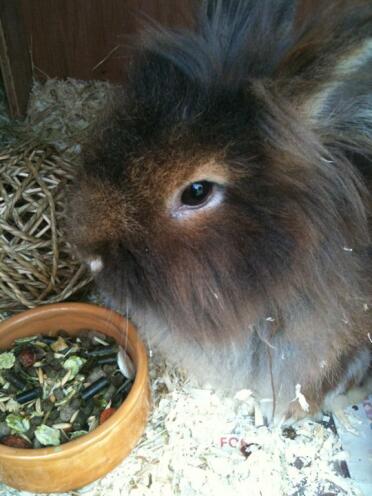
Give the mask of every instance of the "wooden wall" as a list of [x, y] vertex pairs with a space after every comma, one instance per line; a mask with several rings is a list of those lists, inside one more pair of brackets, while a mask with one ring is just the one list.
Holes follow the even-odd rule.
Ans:
[[125, 76], [126, 65], [130, 49], [129, 47], [130, 37], [141, 28], [141, 16], [149, 16], [167, 26], [182, 26], [190, 24], [192, 10], [198, 0], [20, 0], [20, 6], [35, 69], [35, 75], [62, 78], [69, 77], [81, 79], [107, 79], [120, 82]]
[[0, 62], [1, 76], [7, 97], [10, 114], [15, 117], [21, 116], [26, 109], [32, 82], [32, 72], [29, 54], [27, 37], [20, 8], [21, 6], [19, 0], [0, 0]]
[[[144, 16], [150, 17], [165, 26], [192, 26], [193, 13], [202, 0], [0, 0], [0, 61], [2, 75], [12, 116], [20, 116], [25, 110], [32, 77], [40, 79], [51, 78], [103, 79], [116, 82], [125, 80], [127, 64], [131, 51], [130, 45], [134, 35], [142, 28]], [[300, 18], [309, 13], [314, 6], [323, 0], [300, 0], [301, 5]]]

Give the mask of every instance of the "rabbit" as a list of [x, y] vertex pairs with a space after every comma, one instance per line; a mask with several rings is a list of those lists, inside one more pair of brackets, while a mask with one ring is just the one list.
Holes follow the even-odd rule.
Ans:
[[247, 387], [267, 406], [266, 417], [270, 419], [296, 419], [315, 414], [367, 377], [371, 354], [371, 276], [372, 260], [371, 227], [372, 144], [372, 5], [369, 0], [329, 1], [304, 18], [300, 16], [300, 3], [293, 0], [207, 0], [202, 2], [193, 29], [165, 29], [151, 21], [143, 30], [129, 68], [128, 80], [116, 91], [114, 101], [85, 144], [71, 196], [69, 216], [70, 236], [79, 256], [90, 268], [106, 303], [129, 316], [149, 343], [174, 364], [182, 367], [203, 384], [230, 393]]

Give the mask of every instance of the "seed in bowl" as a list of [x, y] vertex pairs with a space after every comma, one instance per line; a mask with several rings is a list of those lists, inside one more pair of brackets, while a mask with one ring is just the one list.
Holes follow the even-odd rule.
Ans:
[[132, 386], [134, 378], [134, 367], [127, 353], [113, 339], [93, 331], [83, 331], [76, 337], [70, 336], [62, 330], [57, 337], [38, 335], [16, 340], [10, 349], [0, 351], [0, 443], [10, 447], [23, 448], [39, 448], [49, 446], [57, 446], [90, 432], [112, 415], [126, 398]]

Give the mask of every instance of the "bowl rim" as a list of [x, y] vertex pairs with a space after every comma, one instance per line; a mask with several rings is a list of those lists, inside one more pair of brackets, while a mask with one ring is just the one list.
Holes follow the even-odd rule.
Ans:
[[[46, 458], [55, 459], [71, 455], [77, 451], [81, 452], [99, 441], [104, 437], [108, 430], [125, 421], [148, 385], [148, 361], [146, 349], [144, 344], [139, 336], [137, 328], [125, 317], [110, 309], [95, 304], [69, 302], [63, 303], [48, 304], [24, 311], [9, 318], [0, 323], [0, 334], [6, 331], [8, 327], [26, 321], [31, 318], [35, 319], [62, 313], [92, 313], [100, 320], [109, 319], [111, 325], [118, 327], [124, 323], [136, 347], [138, 355], [138, 360], [134, 382], [126, 398], [114, 414], [107, 419], [103, 424], [99, 425], [91, 432], [68, 442], [55, 447], [35, 448], [14, 448], [0, 444], [0, 458], [15, 459], [34, 459]], [[105, 331], [97, 330], [103, 333]]]

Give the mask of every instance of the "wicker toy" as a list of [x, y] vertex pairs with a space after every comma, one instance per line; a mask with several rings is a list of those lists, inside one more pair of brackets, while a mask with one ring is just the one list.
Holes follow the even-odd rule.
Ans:
[[36, 306], [43, 303], [59, 302], [66, 299], [89, 284], [90, 279], [88, 272], [73, 256], [71, 247], [66, 240], [66, 236], [63, 231], [66, 196], [66, 187], [71, 180], [74, 168], [73, 164], [58, 154], [54, 148], [47, 145], [24, 143], [3, 150], [0, 154], [0, 312], [8, 312]]

